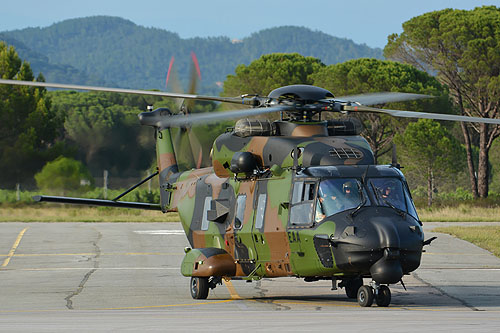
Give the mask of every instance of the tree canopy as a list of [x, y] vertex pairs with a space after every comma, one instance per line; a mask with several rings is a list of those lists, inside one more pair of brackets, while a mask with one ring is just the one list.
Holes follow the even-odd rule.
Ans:
[[154, 157], [154, 149], [153, 134], [151, 128], [141, 127], [138, 123], [137, 115], [145, 110], [147, 105], [152, 104], [160, 98], [147, 98], [122, 94], [64, 91], [50, 92], [54, 102], [54, 109], [64, 120], [64, 131], [66, 139], [78, 148], [78, 158], [83, 160], [94, 174], [100, 174], [103, 169], [109, 170], [114, 176], [125, 176], [138, 170], [144, 170], [150, 167]]
[[452, 178], [455, 173], [460, 170], [463, 165], [464, 157], [465, 152], [458, 141], [442, 126], [436, 121], [428, 119], [420, 119], [416, 122], [413, 122], [408, 125], [403, 133], [396, 135], [395, 142], [403, 149], [399, 149], [401, 158], [406, 167], [405, 171], [418, 175], [425, 178], [427, 182], [428, 204], [430, 207], [432, 203], [433, 194], [435, 190], [435, 178], [439, 177]]
[[[35, 172], [39, 170], [48, 161], [53, 159], [65, 151], [62, 144], [55, 143], [59, 133], [58, 131], [62, 125], [62, 119], [52, 110], [50, 100], [46, 95], [45, 89], [32, 87], [0, 85], [0, 181], [4, 186], [11, 187], [18, 183], [23, 183], [26, 178], [32, 178]], [[9, 47], [0, 41], [0, 76], [4, 79], [10, 79], [32, 81], [34, 77], [29, 64], [21, 61], [13, 47]], [[37, 79], [43, 81], [41, 74]]]
[[[329, 90], [337, 96], [341, 96], [375, 92], [403, 92], [425, 94], [437, 96], [437, 98], [399, 103], [393, 103], [379, 106], [395, 109], [402, 109], [418, 111], [448, 113], [450, 108], [446, 89], [432, 76], [410, 65], [375, 59], [364, 58], [362, 59], [350, 60], [345, 62], [320, 68], [318, 72], [312, 75], [314, 84]], [[376, 163], [380, 157], [391, 149], [391, 143], [397, 128], [408, 121], [388, 116], [375, 114], [357, 114], [356, 116], [362, 120], [365, 128], [362, 134], [368, 141], [374, 153]]]
[[[384, 50], [385, 57], [406, 62], [436, 74], [438, 79], [448, 87], [455, 104], [462, 114], [487, 118], [497, 118], [500, 110], [500, 8], [493, 6], [485, 6], [469, 10], [448, 9], [427, 13], [411, 19], [403, 24], [403, 33], [389, 36], [389, 41]], [[461, 124], [467, 151], [467, 156], [471, 186], [474, 196], [486, 197], [488, 193], [489, 170], [488, 161], [489, 150], [493, 142], [500, 134], [500, 126], [484, 124]], [[477, 176], [473, 159], [470, 129], [472, 128], [479, 135], [479, 160], [477, 164]]]
[[311, 57], [305, 57], [297, 53], [273, 53], [264, 55], [247, 66], [243, 64], [236, 66], [235, 75], [228, 75], [223, 87], [223, 96], [238, 96], [242, 94], [257, 94], [262, 96], [266, 96], [273, 90], [282, 86], [294, 84], [312, 84], [313, 82], [311, 75], [319, 70], [324, 64], [319, 59]]

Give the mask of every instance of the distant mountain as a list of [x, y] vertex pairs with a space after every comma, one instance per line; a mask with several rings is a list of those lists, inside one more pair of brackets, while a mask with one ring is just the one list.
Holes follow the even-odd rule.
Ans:
[[107, 82], [97, 76], [88, 74], [75, 68], [70, 65], [64, 65], [51, 63], [48, 58], [48, 57], [40, 53], [29, 48], [23, 43], [15, 39], [4, 34], [0, 33], [0, 39], [8, 44], [6, 45], [14, 46], [20, 58], [29, 62], [36, 77], [39, 72], [43, 74], [47, 82], [61, 82], [79, 84], [77, 83], [92, 85], [104, 85], [108, 84]]
[[170, 58], [174, 55], [176, 68], [180, 78], [186, 81], [189, 74], [191, 50], [195, 52], [200, 64], [202, 76], [202, 85], [200, 91], [204, 93], [216, 93], [220, 89], [216, 82], [223, 82], [228, 74], [233, 74], [236, 66], [242, 63], [247, 64], [264, 54], [276, 52], [297, 52], [305, 56], [311, 56], [321, 59], [326, 65], [362, 57], [382, 58], [382, 50], [357, 44], [350, 40], [337, 38], [318, 31], [313, 31], [304, 27], [286, 26], [263, 30], [241, 40], [234, 40], [224, 37], [182, 39], [175, 33], [160, 29], [139, 26], [130, 21], [118, 17], [96, 16], [68, 20], [43, 28], [29, 28], [0, 33], [0, 38], [15, 46], [22, 57], [30, 62], [35, 73], [41, 71], [48, 81], [88, 84], [116, 85], [122, 87], [150, 89], [163, 89]]

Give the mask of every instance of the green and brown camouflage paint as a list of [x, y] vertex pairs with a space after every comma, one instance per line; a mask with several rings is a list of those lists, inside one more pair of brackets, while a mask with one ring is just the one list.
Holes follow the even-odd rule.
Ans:
[[[301, 167], [336, 165], [373, 164], [373, 154], [367, 142], [358, 135], [329, 137], [325, 122], [313, 124], [302, 124], [278, 123], [279, 135], [241, 137], [233, 132], [223, 134], [213, 143], [212, 162], [214, 167], [175, 173], [177, 167], [168, 129], [161, 131], [158, 136], [158, 158], [161, 181], [171, 185], [163, 187], [162, 193], [167, 199], [162, 199], [162, 209], [167, 210], [177, 209], [185, 232], [192, 248], [187, 254], [182, 266], [182, 274], [189, 276], [214, 276], [254, 278], [289, 276], [332, 276], [342, 273], [336, 266], [330, 249], [326, 260], [318, 255], [323, 245], [314, 237], [319, 233], [327, 235], [335, 233], [336, 224], [332, 221], [298, 227], [289, 226], [289, 212], [292, 184], [297, 175], [294, 165], [293, 152], [297, 146], [300, 152], [297, 162]], [[260, 177], [250, 177], [246, 175], [235, 175], [229, 168], [233, 155], [238, 152], [251, 152], [256, 158], [261, 169], [265, 171]], [[207, 221], [207, 210], [211, 210], [216, 201], [227, 207], [227, 214], [220, 221]], [[260, 226], [256, 225], [259, 195], [266, 195], [263, 222]], [[241, 225], [236, 224], [237, 198], [246, 196]], [[274, 174], [269, 171], [273, 166], [281, 172]]]

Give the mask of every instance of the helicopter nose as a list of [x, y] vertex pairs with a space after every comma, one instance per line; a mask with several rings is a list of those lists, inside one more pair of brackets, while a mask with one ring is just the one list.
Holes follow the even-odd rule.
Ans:
[[370, 273], [374, 281], [381, 284], [391, 284], [399, 282], [403, 275], [403, 270], [400, 259], [401, 259], [401, 255], [400, 251], [401, 245], [400, 233], [395, 223], [388, 219], [380, 219], [372, 222], [372, 225], [378, 235], [378, 237], [380, 244], [380, 248], [383, 249], [383, 256], [370, 267]]
[[393, 284], [399, 282], [403, 275], [415, 270], [420, 264], [423, 240], [422, 230], [417, 220], [408, 215], [402, 216], [390, 208], [381, 207], [373, 208], [367, 207], [353, 218], [346, 214], [345, 221], [345, 226], [338, 226], [336, 233], [331, 239], [333, 252], [337, 267], [346, 272], [370, 275], [374, 281], [380, 284]]

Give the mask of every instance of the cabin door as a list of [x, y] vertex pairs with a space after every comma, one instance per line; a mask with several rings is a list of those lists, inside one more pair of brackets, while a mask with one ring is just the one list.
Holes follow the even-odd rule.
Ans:
[[248, 275], [255, 270], [257, 260], [257, 256], [252, 232], [255, 218], [254, 209], [255, 191], [257, 182], [253, 181], [242, 181], [236, 197], [235, 210], [235, 216], [233, 221], [234, 239], [234, 256], [236, 261], [240, 266], [245, 276]]

